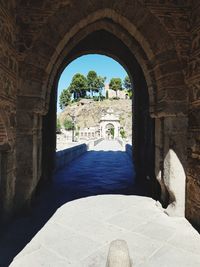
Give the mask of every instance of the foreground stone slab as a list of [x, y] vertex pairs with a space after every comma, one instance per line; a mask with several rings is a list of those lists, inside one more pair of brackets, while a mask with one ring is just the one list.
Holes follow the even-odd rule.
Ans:
[[114, 240], [119, 239], [123, 240], [127, 243], [133, 267], [161, 267], [176, 267], [180, 266], [185, 267], [189, 266], [194, 267], [200, 266], [200, 236], [188, 222], [185, 218], [168, 217], [155, 201], [151, 198], [136, 196], [110, 195], [101, 195], [92, 197], [84, 198], [70, 202], [62, 206], [24, 249], [16, 256], [10, 266], [13, 267], [42, 266], [55, 267], [59, 266], [84, 267], [105, 267], [107, 259], [110, 243]]

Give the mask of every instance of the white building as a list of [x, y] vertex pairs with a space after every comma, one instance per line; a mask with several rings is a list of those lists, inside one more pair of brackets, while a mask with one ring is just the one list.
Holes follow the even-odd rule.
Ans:
[[[109, 84], [105, 84], [105, 94], [109, 95], [108, 96], [108, 99], [113, 98], [115, 98], [116, 96], [116, 91], [113, 90], [109, 88]], [[117, 92], [117, 96], [119, 99], [129, 99], [129, 96], [126, 90], [118, 90]]]
[[120, 125], [120, 121], [119, 116], [114, 114], [114, 112], [110, 107], [107, 111], [107, 113], [102, 116], [100, 120], [99, 125], [85, 128], [79, 129], [79, 133], [78, 138], [80, 140], [86, 140], [97, 139], [101, 137], [107, 139], [118, 138], [120, 135], [120, 129], [121, 129]]
[[100, 137], [100, 131], [99, 126], [92, 126], [94, 127], [90, 127], [86, 128], [88, 127], [79, 130], [79, 137], [80, 141], [82, 139], [87, 140], [96, 139]]

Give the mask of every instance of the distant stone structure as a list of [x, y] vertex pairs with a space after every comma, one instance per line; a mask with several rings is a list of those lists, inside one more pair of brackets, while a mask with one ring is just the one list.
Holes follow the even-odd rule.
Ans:
[[[109, 100], [111, 98], [115, 98], [116, 96], [116, 91], [113, 90], [109, 88], [109, 84], [105, 84], [105, 92], [108, 96]], [[129, 96], [126, 90], [121, 90], [123, 91], [118, 90], [117, 93], [117, 97], [120, 99], [129, 99]], [[106, 93], [107, 92], [109, 93]]]
[[[116, 138], [119, 137], [120, 129], [120, 120], [118, 115], [114, 114], [114, 112], [110, 107], [107, 111], [107, 114], [102, 116], [100, 122], [100, 127], [101, 137], [105, 138], [106, 139]], [[113, 128], [113, 132], [112, 134], [112, 130]]]
[[79, 130], [79, 139], [82, 140], [87, 140], [96, 139], [101, 137], [107, 139], [111, 139], [119, 137], [120, 133], [120, 128], [121, 130], [120, 124], [120, 120], [118, 115], [114, 114], [114, 112], [110, 107], [104, 115], [103, 114], [99, 122], [99, 125], [94, 126], [90, 127], [86, 127]]
[[99, 126], [95, 126], [91, 127], [87, 127], [79, 130], [79, 139], [89, 140], [90, 139], [96, 139], [100, 137], [100, 133]]

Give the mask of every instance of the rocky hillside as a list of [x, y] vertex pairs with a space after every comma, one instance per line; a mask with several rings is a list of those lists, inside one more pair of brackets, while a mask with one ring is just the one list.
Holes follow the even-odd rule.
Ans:
[[81, 128], [96, 126], [98, 125], [100, 120], [101, 116], [105, 114], [107, 110], [111, 107], [113, 109], [114, 113], [119, 115], [120, 119], [120, 123], [122, 127], [124, 127], [127, 137], [130, 137], [132, 133], [132, 100], [128, 99], [124, 99], [116, 100], [106, 99], [108, 100], [100, 101], [84, 100], [80, 102], [70, 104], [70, 105], [66, 107], [64, 111], [59, 114], [58, 117], [62, 125], [63, 125], [64, 120], [67, 119], [71, 120], [71, 116], [74, 114], [76, 118], [76, 126], [79, 126]]

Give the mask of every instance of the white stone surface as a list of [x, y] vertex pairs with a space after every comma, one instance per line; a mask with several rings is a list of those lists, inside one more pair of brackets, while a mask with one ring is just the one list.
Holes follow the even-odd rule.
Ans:
[[68, 203], [59, 208], [55, 214], [32, 240], [16, 257], [10, 266], [13, 267], [24, 267], [31, 266], [38, 267], [42, 266], [49, 267], [71, 266], [72, 267], [105, 267], [110, 243], [116, 239], [121, 239], [127, 242], [131, 258], [133, 263], [133, 267], [191, 267], [200, 267], [200, 236], [192, 227], [185, 218], [168, 217], [161, 208], [157, 206], [155, 201], [150, 198], [135, 196], [109, 195], [102, 195], [100, 196], [90, 197], [77, 200]]

